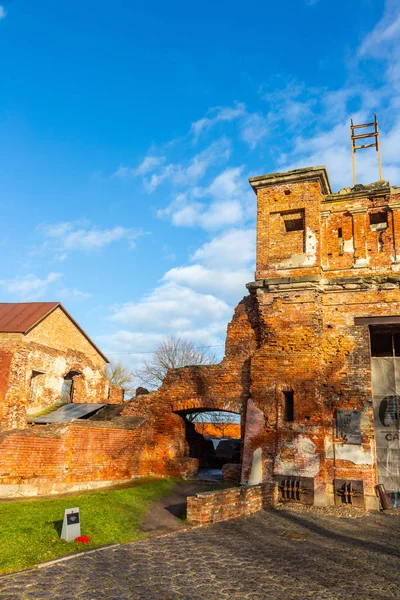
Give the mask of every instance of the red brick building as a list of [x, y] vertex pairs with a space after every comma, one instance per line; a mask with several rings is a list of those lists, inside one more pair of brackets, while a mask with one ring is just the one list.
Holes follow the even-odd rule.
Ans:
[[[170, 371], [159, 390], [125, 404], [121, 418], [105, 424], [89, 423], [78, 446], [76, 434], [34, 428], [29, 434], [0, 435], [0, 482], [9, 486], [10, 495], [22, 479], [37, 489], [38, 467], [45, 485], [60, 471], [59, 480], [66, 485], [84, 486], [89, 480], [105, 481], [149, 474], [168, 475], [192, 475], [196, 469], [196, 457], [192, 455], [183, 416], [191, 412], [217, 410], [240, 413], [242, 446], [241, 480], [243, 484], [265, 484], [256, 503], [265, 501], [260, 497], [275, 487], [281, 497], [324, 506], [343, 502], [368, 508], [378, 508], [375, 486], [381, 482], [396, 502], [400, 488], [399, 402], [400, 370], [400, 190], [383, 181], [366, 186], [360, 185], [332, 194], [325, 167], [316, 167], [252, 178], [250, 183], [257, 196], [257, 252], [255, 281], [248, 284], [249, 294], [237, 306], [227, 332], [225, 356], [219, 365], [187, 367]], [[45, 434], [57, 446], [59, 454], [50, 471], [36, 460], [34, 467], [26, 457], [34, 442], [42, 449]], [[80, 458], [81, 467], [74, 461], [61, 473], [72, 447]], [[26, 437], [26, 454], [12, 463], [13, 453]]]
[[220, 365], [205, 367], [189, 367], [170, 372], [156, 396], [157, 402], [163, 403], [179, 414], [196, 408], [230, 410], [241, 414], [243, 447], [241, 483], [274, 483], [282, 497], [323, 505], [346, 502], [369, 508], [378, 507], [375, 486], [379, 481], [395, 497], [400, 487], [399, 419], [400, 351], [400, 189], [383, 182], [366, 186], [361, 185], [332, 194], [327, 173], [323, 166], [251, 178], [250, 183], [257, 196], [257, 253], [255, 281], [247, 285], [250, 294], [241, 301], [228, 328], [225, 357]]
[[[107, 403], [115, 400], [116, 391], [110, 389], [109, 383], [104, 374], [104, 368], [108, 360], [59, 302], [32, 302], [30, 303], [0, 303], [0, 429], [25, 428], [29, 416], [57, 403]], [[122, 392], [118, 399], [122, 402]]]
[[393, 188], [386, 182], [365, 186], [361, 185], [332, 194], [324, 166], [252, 178], [250, 183], [257, 196], [257, 256], [255, 281], [247, 286], [257, 309], [258, 348], [251, 358], [249, 400], [244, 447], [242, 480], [248, 480], [253, 462], [253, 475], [262, 480], [275, 478], [284, 496], [296, 495], [321, 505], [347, 501], [368, 507], [377, 507], [374, 486], [380, 481], [391, 493], [399, 492], [400, 484], [398, 367], [400, 357], [400, 188]]

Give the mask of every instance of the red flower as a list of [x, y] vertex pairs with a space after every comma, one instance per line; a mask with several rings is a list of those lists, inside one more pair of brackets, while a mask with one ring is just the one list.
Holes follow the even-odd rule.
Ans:
[[88, 544], [89, 542], [89, 537], [85, 535], [77, 537], [75, 541], [79, 543], [83, 543]]

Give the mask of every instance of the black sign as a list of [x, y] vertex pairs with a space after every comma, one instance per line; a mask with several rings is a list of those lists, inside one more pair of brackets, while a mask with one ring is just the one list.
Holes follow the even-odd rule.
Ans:
[[80, 522], [79, 513], [70, 513], [68, 514], [67, 515], [67, 525], [74, 525], [79, 523]]
[[341, 409], [336, 412], [337, 437], [342, 438], [345, 443], [352, 444], [361, 444], [362, 442], [360, 421], [361, 419], [361, 413], [357, 410], [343, 410]]

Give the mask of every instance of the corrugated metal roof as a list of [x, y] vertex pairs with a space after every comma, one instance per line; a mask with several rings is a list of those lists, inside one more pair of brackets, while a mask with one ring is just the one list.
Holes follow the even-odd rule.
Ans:
[[26, 333], [34, 326], [61, 304], [57, 302], [31, 302], [29, 303], [0, 303], [0, 333]]
[[107, 358], [94, 343], [80, 326], [59, 302], [30, 302], [26, 303], [0, 303], [0, 333], [19, 333], [26, 334], [31, 330], [58, 307], [59, 307], [106, 362], [109, 362]]
[[58, 422], [66, 422], [81, 418], [86, 417], [96, 412], [105, 406], [107, 404], [91, 403], [79, 403], [77, 404], [69, 403], [45, 415], [33, 419], [28, 422], [38, 424], [46, 424]]

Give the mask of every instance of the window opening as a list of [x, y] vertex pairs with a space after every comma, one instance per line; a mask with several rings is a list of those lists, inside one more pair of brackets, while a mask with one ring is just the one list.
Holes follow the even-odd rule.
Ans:
[[284, 401], [283, 420], [287, 422], [291, 422], [294, 421], [294, 395], [293, 391], [284, 391], [283, 393], [284, 397]]
[[379, 211], [381, 212], [370, 213], [369, 217], [370, 221], [370, 229], [376, 231], [381, 231], [387, 228], [388, 226], [388, 219], [387, 212], [385, 211]]
[[74, 394], [74, 377], [80, 374], [75, 371], [71, 371], [64, 377], [61, 394], [61, 401], [65, 403], [73, 402]]
[[33, 370], [32, 372], [30, 386], [30, 390], [29, 401], [34, 402], [39, 396], [43, 383], [43, 377], [44, 373], [42, 372]]
[[376, 357], [389, 357], [393, 356], [393, 345], [392, 334], [388, 333], [371, 333], [371, 356]]
[[342, 228], [338, 228], [338, 247], [339, 255], [342, 256], [344, 252], [344, 244]]
[[301, 231], [305, 230], [304, 229], [304, 219], [302, 215], [301, 217], [284, 219], [285, 226], [286, 232]]

